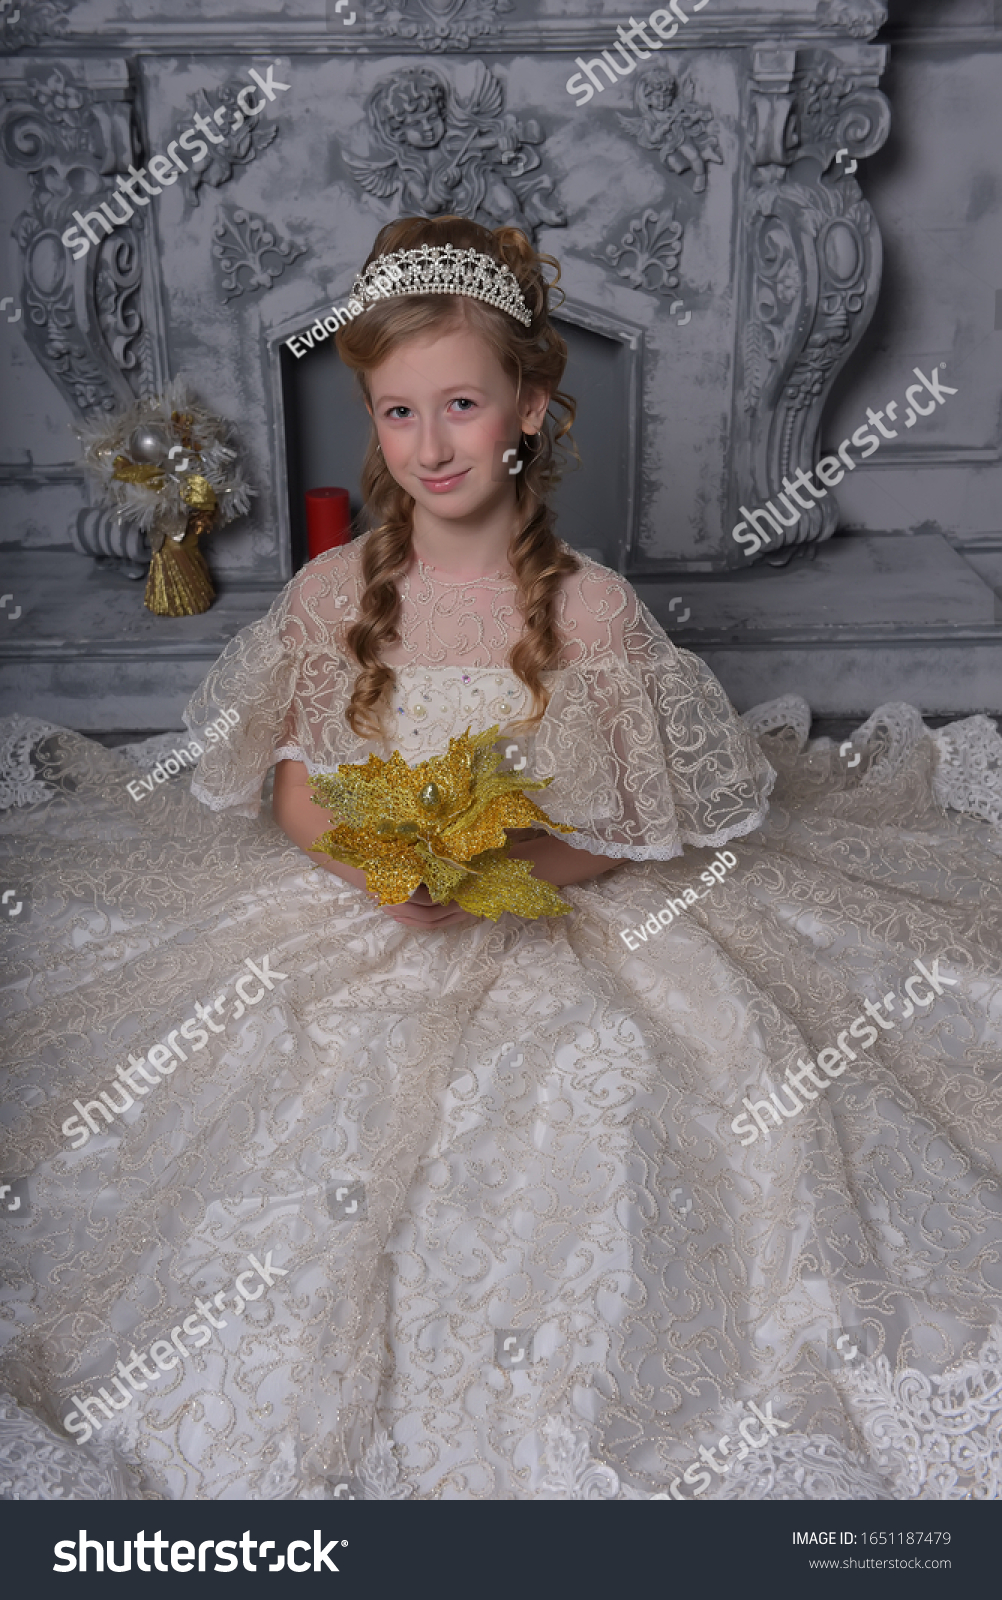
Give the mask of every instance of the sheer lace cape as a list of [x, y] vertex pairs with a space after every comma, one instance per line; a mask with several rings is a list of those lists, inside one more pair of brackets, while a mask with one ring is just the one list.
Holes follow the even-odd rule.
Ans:
[[[561, 588], [556, 616], [564, 642], [559, 668], [543, 676], [550, 700], [536, 731], [519, 730], [516, 720], [530, 711], [531, 697], [506, 663], [523, 627], [514, 577], [500, 574], [471, 583], [450, 579], [417, 558], [401, 581], [400, 637], [384, 657], [396, 670], [396, 692], [387, 708], [383, 740], [355, 736], [344, 717], [359, 667], [343, 636], [360, 609], [362, 539], [315, 559], [294, 578], [266, 615], [236, 635], [186, 709], [185, 720], [196, 736], [224, 710], [240, 715], [230, 738], [207, 746], [192, 792], [210, 807], [256, 816], [263, 779], [272, 763], [285, 757], [303, 760], [313, 774], [407, 746], [409, 723], [436, 713], [433, 703], [451, 688], [495, 676], [506, 694], [470, 702], [472, 733], [500, 721], [502, 733], [517, 737], [532, 777], [554, 779], [538, 799], [550, 819], [577, 829], [568, 842], [598, 854], [635, 860], [668, 859], [681, 853], [683, 844], [712, 847], [752, 832], [763, 820], [775, 775], [753, 735], [741, 724], [713, 675], [696, 656], [676, 648], [624, 579], [585, 557]], [[429, 754], [430, 722], [423, 721], [419, 755]], [[414, 708], [407, 698], [413, 685], [429, 697]], [[456, 723], [443, 723], [442, 750]]]

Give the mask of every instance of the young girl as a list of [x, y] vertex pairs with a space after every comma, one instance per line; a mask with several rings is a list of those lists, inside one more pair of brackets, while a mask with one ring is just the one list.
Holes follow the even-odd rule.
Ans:
[[[988, 822], [943, 810], [946, 801], [990, 817], [999, 740], [983, 717], [931, 737], [911, 707], [883, 707], [863, 728], [854, 769], [806, 741], [810, 712], [792, 695], [740, 720], [700, 659], [675, 648], [626, 582], [557, 539], [547, 501], [574, 406], [559, 390], [567, 350], [549, 322], [546, 262], [515, 229], [409, 218], [382, 229], [355, 292], [364, 309], [337, 336], [373, 419], [362, 481], [372, 529], [301, 570], [267, 615], [232, 641], [187, 710], [193, 734], [227, 710], [233, 734], [205, 751], [190, 796], [167, 786], [137, 812], [123, 795], [128, 762], [65, 733], [38, 745], [37, 778], [63, 784], [26, 811], [38, 933], [25, 975], [13, 1175], [30, 1178], [31, 1214], [6, 1230], [23, 1254], [11, 1298], [20, 1324], [5, 1361], [12, 1479], [57, 1491], [229, 1498], [988, 1498], [1000, 1491], [999, 857]], [[556, 829], [521, 830], [510, 847], [572, 906], [564, 916], [477, 918], [418, 889], [405, 904], [380, 906], [360, 870], [309, 848], [330, 825], [307, 780], [397, 750], [411, 765], [497, 723], [506, 766], [551, 783], [533, 794]], [[257, 812], [263, 780], [274, 765], [273, 819]], [[23, 1441], [45, 1442], [44, 1468], [30, 1465]]]

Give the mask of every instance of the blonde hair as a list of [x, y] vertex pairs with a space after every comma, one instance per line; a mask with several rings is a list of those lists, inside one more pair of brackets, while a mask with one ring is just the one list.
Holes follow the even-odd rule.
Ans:
[[[510, 668], [532, 693], [532, 708], [520, 725], [528, 729], [540, 721], [549, 699], [541, 675], [556, 666], [563, 641], [553, 615], [563, 576], [580, 569], [579, 559], [559, 545], [553, 530], [554, 515], [546, 502], [562, 473], [554, 448], [566, 442], [577, 455], [569, 436], [576, 409], [574, 400], [557, 389], [566, 365], [567, 346], [548, 320], [547, 289], [558, 282], [561, 269], [553, 258], [537, 253], [521, 230], [506, 225], [491, 231], [465, 218], [448, 216], [435, 219], [403, 218], [381, 229], [365, 265], [395, 250], [451, 244], [458, 249], [474, 248], [507, 265], [516, 277], [533, 320], [529, 329], [501, 310], [469, 297], [430, 294], [389, 298], [372, 305], [335, 336], [339, 357], [355, 372], [367, 404], [372, 405], [367, 377], [402, 341], [455, 324], [458, 318], [486, 339], [515, 386], [544, 389], [565, 415], [557, 422], [548, 411], [521, 473], [514, 479], [517, 508], [527, 515], [507, 552], [517, 581], [524, 628], [509, 656]], [[381, 660], [381, 646], [399, 640], [400, 596], [396, 581], [410, 564], [414, 499], [392, 478], [381, 455], [374, 425], [362, 468], [362, 490], [371, 531], [362, 551], [363, 588], [357, 621], [346, 630], [345, 639], [360, 665], [346, 715], [352, 730], [362, 738], [380, 734], [384, 696], [394, 681], [394, 671]], [[543, 275], [544, 266], [555, 270], [549, 282]]]

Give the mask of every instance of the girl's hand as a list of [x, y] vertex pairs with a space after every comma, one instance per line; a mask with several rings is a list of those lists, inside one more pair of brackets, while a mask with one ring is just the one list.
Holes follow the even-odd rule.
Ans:
[[422, 883], [404, 904], [383, 906], [384, 913], [403, 925], [418, 928], [437, 929], [449, 926], [474, 923], [480, 920], [475, 915], [464, 910], [454, 901], [442, 906], [433, 901], [426, 886]]

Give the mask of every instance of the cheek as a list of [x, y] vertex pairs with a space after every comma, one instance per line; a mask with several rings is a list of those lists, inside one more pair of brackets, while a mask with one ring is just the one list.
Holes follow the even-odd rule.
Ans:
[[381, 448], [383, 458], [388, 468], [392, 471], [395, 464], [402, 465], [407, 461], [410, 451], [405, 435], [391, 430], [383, 432], [377, 430], [377, 441]]
[[500, 417], [493, 417], [484, 429], [485, 437], [489, 438], [492, 443], [498, 443], [504, 440], [509, 440], [513, 437], [517, 438], [520, 431], [517, 415], [510, 418]]
[[495, 415], [489, 418], [479, 419], [468, 427], [466, 438], [471, 448], [479, 454], [493, 458], [499, 448], [517, 441], [519, 437], [519, 427], [517, 419], [513, 421]]

